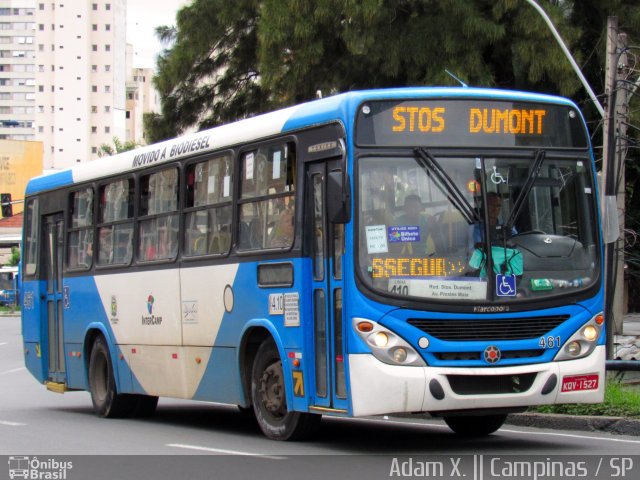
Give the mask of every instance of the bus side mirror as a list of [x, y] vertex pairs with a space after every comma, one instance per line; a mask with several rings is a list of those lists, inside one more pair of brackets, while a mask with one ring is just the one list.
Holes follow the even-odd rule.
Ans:
[[350, 197], [349, 176], [339, 170], [329, 172], [327, 186], [327, 211], [329, 221], [334, 224], [344, 224], [349, 222], [350, 218]]

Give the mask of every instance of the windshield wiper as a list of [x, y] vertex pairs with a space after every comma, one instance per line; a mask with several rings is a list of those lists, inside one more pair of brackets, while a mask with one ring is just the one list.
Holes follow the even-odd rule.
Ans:
[[444, 170], [439, 163], [428, 150], [422, 147], [414, 148], [416, 156], [415, 157], [419, 165], [429, 174], [433, 174], [441, 185], [447, 197], [462, 214], [468, 224], [479, 222], [479, 217], [476, 211], [472, 207], [458, 187], [448, 174]]
[[539, 174], [546, 154], [545, 150], [540, 150], [536, 152], [534, 161], [529, 173], [520, 193], [515, 201], [514, 206], [508, 219], [505, 224], [504, 229], [507, 232], [511, 232], [515, 221], [517, 218], [524, 205], [525, 201], [533, 187], [533, 185]]

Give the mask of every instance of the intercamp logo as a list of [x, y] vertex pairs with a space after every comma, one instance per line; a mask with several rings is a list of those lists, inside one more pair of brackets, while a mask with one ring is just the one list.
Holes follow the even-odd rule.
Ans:
[[67, 480], [67, 472], [73, 468], [72, 461], [63, 462], [52, 459], [41, 460], [37, 457], [21, 456], [10, 456], [8, 461], [9, 469], [9, 475], [10, 479], [19, 478], [37, 480]]

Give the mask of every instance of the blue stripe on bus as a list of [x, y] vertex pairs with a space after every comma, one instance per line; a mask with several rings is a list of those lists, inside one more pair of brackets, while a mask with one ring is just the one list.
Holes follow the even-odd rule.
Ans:
[[26, 195], [30, 195], [64, 186], [73, 184], [73, 177], [71, 169], [62, 171], [35, 178], [29, 181], [26, 188]]

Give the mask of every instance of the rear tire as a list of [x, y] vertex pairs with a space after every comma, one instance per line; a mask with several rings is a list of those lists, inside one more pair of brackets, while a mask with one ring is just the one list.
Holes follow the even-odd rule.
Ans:
[[252, 400], [256, 421], [265, 435], [269, 438], [276, 440], [299, 440], [307, 438], [313, 434], [319, 425], [322, 415], [291, 411], [287, 409], [283, 367], [277, 348], [273, 341], [268, 340], [262, 343], [257, 352], [253, 366], [251, 382], [251, 390]]
[[95, 340], [91, 350], [89, 365], [89, 384], [92, 401], [95, 413], [99, 416], [105, 418], [117, 418], [129, 416], [134, 412], [139, 400], [136, 395], [130, 395], [118, 394], [116, 388], [113, 368], [109, 351], [106, 341], [103, 336], [99, 335]]
[[457, 434], [462, 436], [473, 437], [485, 436], [493, 433], [499, 429], [504, 423], [508, 414], [502, 414], [500, 415], [470, 416], [458, 416], [444, 417], [445, 423]]

